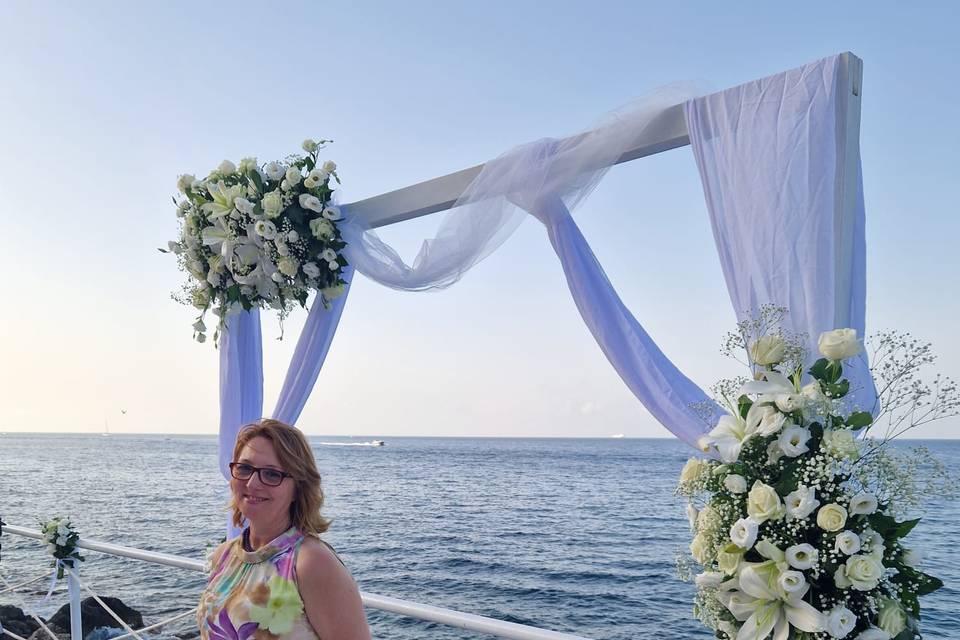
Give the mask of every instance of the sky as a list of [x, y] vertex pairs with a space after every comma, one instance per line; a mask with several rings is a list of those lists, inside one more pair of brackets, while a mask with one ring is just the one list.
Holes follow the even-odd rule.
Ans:
[[[281, 159], [308, 137], [334, 139], [325, 156], [339, 164], [342, 202], [355, 201], [481, 163], [524, 141], [582, 131], [613, 109], [661, 85], [688, 81], [713, 92], [848, 50], [864, 60], [861, 144], [867, 213], [868, 331], [896, 327], [934, 344], [940, 373], [960, 379], [956, 316], [960, 313], [956, 148], [960, 143], [956, 3], [730, 3], [544, 2], [494, 0], [487, 2], [284, 2], [53, 3], [40, 1], [0, 3], [0, 261], [5, 275], [0, 330], [0, 431], [111, 432], [215, 433], [218, 422], [217, 351], [190, 339], [194, 311], [169, 299], [184, 279], [171, 258], [156, 251], [178, 232], [171, 199], [179, 173], [205, 174], [226, 158]], [[528, 219], [505, 245], [445, 292], [399, 293], [357, 277], [331, 350], [298, 426], [310, 434], [346, 435], [664, 437], [670, 434], [643, 409], [605, 359], [578, 315], [542, 226]], [[697, 171], [689, 147], [614, 167], [575, 217], [626, 305], [674, 362], [702, 387], [743, 372], [738, 364], [719, 355], [720, 340], [736, 322], [719, 267]], [[271, 412], [306, 313], [300, 310], [285, 323], [282, 341], [276, 316], [264, 313], [265, 412]], [[382, 230], [383, 237], [411, 257], [439, 220], [434, 216]], [[953, 419], [916, 431], [916, 437], [957, 437], [960, 423]]]

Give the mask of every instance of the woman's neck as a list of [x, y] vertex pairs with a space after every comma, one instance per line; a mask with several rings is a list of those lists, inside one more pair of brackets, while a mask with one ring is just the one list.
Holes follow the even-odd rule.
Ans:
[[284, 532], [290, 528], [291, 525], [288, 520], [287, 523], [280, 525], [273, 523], [265, 524], [249, 523], [249, 537], [248, 539], [251, 550], [256, 550], [270, 542]]

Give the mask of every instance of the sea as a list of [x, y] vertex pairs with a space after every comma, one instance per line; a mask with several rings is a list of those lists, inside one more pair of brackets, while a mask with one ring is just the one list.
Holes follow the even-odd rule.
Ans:
[[[325, 514], [334, 521], [325, 538], [338, 550], [362, 591], [603, 640], [712, 638], [692, 616], [693, 585], [678, 578], [675, 558], [684, 553], [690, 537], [683, 501], [673, 495], [677, 476], [693, 451], [678, 441], [663, 439], [527, 439], [310, 436], [326, 492]], [[223, 537], [226, 520], [224, 482], [217, 470], [217, 444], [214, 436], [0, 434], [0, 516], [9, 524], [38, 529], [38, 521], [69, 514], [83, 537], [199, 559]], [[117, 597], [142, 612], [148, 624], [194, 607], [204, 582], [199, 573], [87, 552], [80, 574], [98, 593]], [[908, 540], [923, 552], [928, 570], [944, 580], [946, 587], [922, 600], [924, 638], [960, 638], [960, 553], [960, 507], [955, 499], [937, 498]], [[489, 636], [367, 609], [373, 638], [404, 640], [455, 640]], [[11, 583], [43, 574], [50, 559], [39, 542], [4, 533], [0, 570]], [[50, 600], [43, 604], [49, 580], [26, 588], [26, 601], [46, 616], [66, 602], [65, 585], [58, 583]], [[921, 441], [954, 472], [960, 469], [960, 441]], [[164, 636], [189, 633], [194, 625], [189, 618], [164, 630]], [[368, 446], [374, 437], [385, 441], [385, 447]], [[0, 604], [15, 604], [10, 595], [0, 595]]]

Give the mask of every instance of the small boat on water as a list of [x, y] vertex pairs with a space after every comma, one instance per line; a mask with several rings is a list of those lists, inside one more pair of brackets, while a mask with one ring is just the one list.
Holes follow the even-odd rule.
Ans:
[[373, 446], [385, 446], [385, 442], [381, 440], [372, 440], [370, 444]]
[[619, 434], [615, 434], [610, 436], [611, 438], [616, 439], [621, 439], [625, 437], [625, 435], [621, 433]]

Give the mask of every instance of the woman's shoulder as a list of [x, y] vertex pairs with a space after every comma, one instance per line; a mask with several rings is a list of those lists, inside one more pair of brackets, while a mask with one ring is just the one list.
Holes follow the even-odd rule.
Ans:
[[316, 536], [310, 535], [304, 535], [296, 562], [298, 573], [303, 576], [305, 571], [312, 574], [321, 573], [338, 573], [344, 569], [343, 562], [330, 544]]
[[228, 555], [230, 550], [234, 545], [236, 539], [229, 539], [221, 542], [206, 554], [206, 567], [208, 575], [220, 567]]

